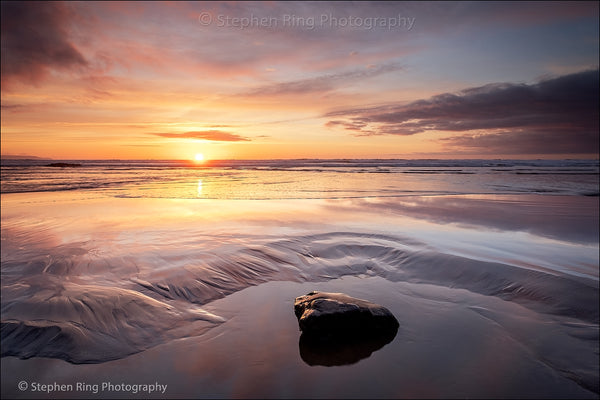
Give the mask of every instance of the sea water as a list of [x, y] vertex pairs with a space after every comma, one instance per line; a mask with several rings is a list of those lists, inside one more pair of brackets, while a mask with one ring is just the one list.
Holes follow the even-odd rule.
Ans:
[[[18, 389], [19, 382], [103, 385], [101, 378], [126, 380], [122, 384], [169, 383], [170, 387], [162, 397], [345, 397], [560, 396], [592, 397], [598, 394], [598, 160], [525, 161], [497, 160], [315, 160], [209, 161], [203, 164], [180, 161], [60, 161], [81, 166], [52, 167], [47, 160], [2, 160], [2, 356], [3, 396], [42, 394]], [[402, 324], [396, 340], [356, 364], [317, 370], [305, 364], [298, 352], [298, 330], [292, 310], [293, 298], [314, 289], [344, 292], [386, 305]], [[485, 379], [472, 376], [483, 369], [488, 371]]]

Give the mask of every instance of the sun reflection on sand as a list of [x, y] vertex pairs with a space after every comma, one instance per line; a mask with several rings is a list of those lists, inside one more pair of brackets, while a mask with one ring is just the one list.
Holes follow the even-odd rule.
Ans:
[[[455, 385], [478, 394], [495, 381], [512, 391], [531, 387], [531, 379], [546, 378], [553, 389], [582, 390], [556, 379], [560, 371], [587, 371], [576, 376], [590, 386], [596, 381], [598, 359], [591, 338], [596, 337], [598, 262], [597, 230], [597, 198], [578, 196], [482, 196], [476, 199], [458, 196], [351, 199], [212, 200], [215, 177], [198, 170], [195, 177], [161, 190], [185, 190], [188, 198], [122, 198], [81, 191], [2, 194], [2, 304], [7, 336], [1, 344], [17, 357], [28, 358], [31, 340], [48, 355], [63, 360], [99, 363], [89, 369], [70, 370], [87, 381], [113, 358], [115, 365], [143, 365], [149, 376], [157, 375], [154, 365], [171, 367], [185, 379], [160, 374], [160, 379], [171, 379], [169, 387], [188, 382], [220, 397], [268, 397], [280, 387], [265, 385], [263, 376], [311, 382], [310, 390], [359, 379], [375, 379], [382, 371], [395, 370], [403, 381], [390, 381], [384, 393], [392, 393], [399, 386], [417, 391], [427, 384], [412, 384], [424, 376], [434, 389]], [[346, 292], [387, 306], [402, 322], [397, 338], [379, 349], [379, 342], [328, 349], [302, 344], [290, 301], [299, 294], [320, 290]], [[14, 373], [3, 360], [2, 372], [15, 388], [33, 362], [18, 360], [23, 369]], [[54, 334], [59, 327], [66, 340], [47, 342], [37, 331]], [[548, 355], [556, 370], [539, 363], [536, 354]], [[484, 381], [471, 379], [483, 369], [493, 374]], [[516, 390], [514, 371], [527, 372]], [[290, 394], [310, 397], [298, 384]], [[323, 371], [322, 365], [348, 364], [342, 368]], [[580, 236], [564, 233], [574, 231], [568, 224], [579, 225]], [[450, 372], [439, 382], [439, 368]], [[28, 381], [40, 380], [33, 372]], [[358, 382], [351, 389], [360, 394]], [[156, 356], [161, 363], [148, 362]], [[568, 325], [577, 318], [584, 322]], [[63, 361], [60, 368], [71, 368]]]

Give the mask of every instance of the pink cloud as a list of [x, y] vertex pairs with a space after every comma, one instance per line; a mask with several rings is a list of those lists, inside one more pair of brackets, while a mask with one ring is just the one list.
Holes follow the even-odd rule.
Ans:
[[229, 142], [242, 141], [251, 141], [248, 138], [229, 132], [218, 130], [209, 130], [205, 131], [192, 131], [181, 133], [151, 133], [154, 135], [168, 138], [187, 139], [197, 139], [213, 141], [225, 141]]

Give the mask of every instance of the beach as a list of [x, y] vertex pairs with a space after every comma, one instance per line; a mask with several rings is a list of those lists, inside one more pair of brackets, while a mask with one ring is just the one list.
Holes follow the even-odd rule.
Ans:
[[[419, 174], [421, 191], [404, 192], [399, 179], [413, 180], [414, 173], [375, 173], [372, 165], [351, 170], [297, 171], [296, 164], [278, 172], [269, 164], [265, 173], [239, 166], [222, 173], [222, 179], [233, 183], [226, 192], [217, 171], [208, 168], [181, 175], [169, 170], [159, 179], [72, 190], [2, 192], [2, 396], [8, 398], [475, 398], [598, 398], [598, 196], [576, 194], [593, 190], [597, 173], [563, 176], [555, 172], [541, 189], [558, 188], [558, 194], [540, 190], [523, 193], [519, 174], [478, 180], [482, 167], [472, 174]], [[294, 299], [313, 290], [344, 293], [388, 307], [401, 325], [392, 341], [379, 347], [359, 343], [329, 354], [302, 344], [293, 308]], [[91, 169], [68, 173], [78, 183], [105, 172]], [[481, 182], [509, 182], [514, 179], [513, 192], [491, 190]], [[52, 180], [65, 171], [43, 170], [37, 180]], [[315, 189], [325, 173], [340, 179]], [[9, 169], [3, 170], [3, 188], [7, 187]], [[371, 183], [365, 196], [364, 177]]]
[[0, 163], [0, 399], [465, 399], [600, 399], [600, 82], [598, 37], [600, 8], [599, 2], [232, 2], [216, 1], [136, 2], [2, 1]]

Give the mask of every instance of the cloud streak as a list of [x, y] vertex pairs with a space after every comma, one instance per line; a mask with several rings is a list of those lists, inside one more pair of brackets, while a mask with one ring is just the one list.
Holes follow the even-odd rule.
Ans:
[[514, 152], [520, 154], [585, 153], [598, 152], [599, 88], [598, 70], [590, 70], [541, 81], [531, 85], [506, 83], [492, 84], [463, 90], [456, 94], [446, 93], [405, 104], [393, 104], [380, 107], [345, 110], [328, 113], [324, 117], [331, 118], [325, 125], [329, 127], [342, 127], [357, 136], [386, 135], [412, 135], [432, 131], [462, 132], [466, 134], [441, 140], [446, 146]]
[[205, 131], [192, 131], [181, 133], [171, 133], [167, 132], [163, 133], [151, 133], [154, 135], [167, 138], [186, 139], [195, 139], [213, 141], [222, 141], [229, 142], [246, 141], [250, 141], [250, 139], [233, 133], [219, 130], [207, 130]]
[[272, 84], [259, 87], [246, 93], [247, 96], [265, 96], [298, 95], [319, 92], [325, 92], [333, 90], [341, 85], [345, 85], [391, 72], [402, 70], [402, 66], [395, 63], [377, 66], [375, 65], [370, 65], [362, 69], [332, 74], [328, 74], [312, 78]]
[[68, 35], [67, 27], [72, 17], [68, 9], [64, 4], [56, 2], [37, 2], [33, 4], [26, 2], [1, 2], [1, 50], [2, 54], [1, 69], [1, 77], [3, 86], [14, 79], [29, 84], [37, 84], [51, 70], [68, 70], [87, 66], [87, 61], [71, 42]]

